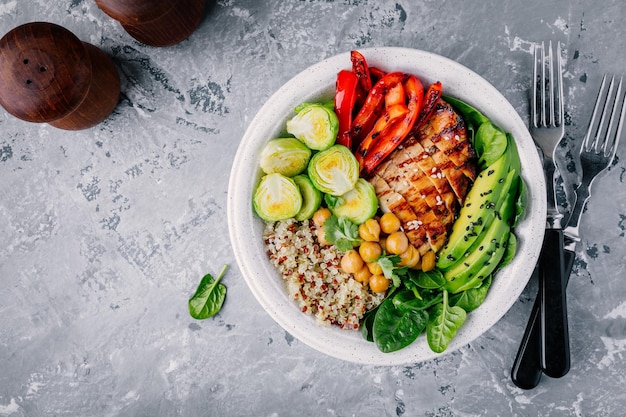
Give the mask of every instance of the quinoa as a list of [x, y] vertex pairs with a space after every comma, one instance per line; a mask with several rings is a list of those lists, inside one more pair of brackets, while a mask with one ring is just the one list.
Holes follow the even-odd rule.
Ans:
[[334, 245], [321, 245], [316, 238], [316, 225], [311, 221], [299, 222], [293, 219], [274, 222], [267, 222], [264, 231], [264, 240], [270, 262], [276, 267], [285, 283], [289, 297], [295, 302], [303, 313], [314, 316], [319, 325], [336, 325], [344, 329], [358, 329], [360, 321], [365, 313], [380, 304], [385, 295], [371, 292], [368, 287], [355, 280], [353, 276], [342, 271], [340, 267], [341, 254]]

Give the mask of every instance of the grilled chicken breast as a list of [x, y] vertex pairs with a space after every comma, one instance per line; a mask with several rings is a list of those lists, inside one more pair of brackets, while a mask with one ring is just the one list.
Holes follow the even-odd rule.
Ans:
[[444, 244], [457, 212], [476, 176], [476, 162], [475, 153], [469, 141], [464, 121], [446, 101], [439, 99], [432, 114], [425, 124], [412, 133], [374, 172], [370, 180], [375, 189], [382, 211], [394, 213], [401, 220], [403, 228], [411, 243], [422, 255], [430, 250], [437, 252]]

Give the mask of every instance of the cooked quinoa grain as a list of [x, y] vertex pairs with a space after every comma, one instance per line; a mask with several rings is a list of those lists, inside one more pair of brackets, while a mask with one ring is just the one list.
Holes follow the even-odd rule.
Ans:
[[344, 273], [340, 268], [341, 255], [334, 246], [325, 246], [318, 243], [316, 233], [317, 226], [311, 221], [299, 222], [291, 219], [282, 221], [265, 223], [264, 240], [270, 261], [280, 273], [285, 283], [290, 298], [296, 302], [302, 312], [315, 316], [318, 323], [324, 325], [336, 325], [345, 329], [357, 329], [364, 313], [378, 305], [383, 299], [384, 295], [370, 292], [368, 287], [355, 280], [351, 274]]

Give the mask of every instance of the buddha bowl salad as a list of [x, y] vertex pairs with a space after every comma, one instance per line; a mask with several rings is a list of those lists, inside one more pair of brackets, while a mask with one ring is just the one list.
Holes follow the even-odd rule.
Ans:
[[374, 343], [383, 352], [393, 352], [408, 346], [423, 332], [432, 351], [443, 352], [471, 312], [484, 301], [495, 273], [512, 259], [516, 250], [514, 228], [524, 209], [524, 185], [520, 175], [520, 162], [514, 140], [473, 107], [457, 99], [443, 95], [443, 86], [438, 82], [424, 88], [416, 75], [371, 68], [359, 51], [351, 51], [351, 68], [338, 72], [334, 100], [302, 103], [287, 118], [284, 137], [270, 139], [260, 154], [261, 177], [252, 195], [254, 212], [265, 222], [264, 239], [268, 257], [285, 281], [287, 292], [304, 313], [313, 315], [320, 324], [360, 330], [365, 339]]

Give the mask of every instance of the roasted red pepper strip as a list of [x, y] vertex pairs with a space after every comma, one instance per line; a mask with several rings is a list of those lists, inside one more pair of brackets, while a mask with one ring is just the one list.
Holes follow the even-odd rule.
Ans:
[[361, 174], [366, 177], [370, 176], [375, 168], [404, 140], [411, 131], [422, 110], [424, 99], [424, 89], [420, 81], [415, 76], [410, 75], [408, 79], [404, 84], [405, 90], [408, 96], [408, 102], [407, 106], [409, 111], [404, 118], [396, 123], [380, 137], [370, 151], [365, 155], [361, 169]]
[[387, 108], [399, 104], [405, 104], [406, 100], [406, 95], [404, 89], [404, 87], [400, 82], [389, 89], [385, 96], [384, 103], [386, 109]]
[[372, 81], [372, 85], [373, 85], [386, 74], [385, 72], [380, 69], [376, 67], [369, 67], [370, 77]]
[[352, 141], [351, 132], [353, 112], [356, 99], [356, 91], [358, 82], [358, 77], [352, 72], [348, 70], [342, 70], [337, 74], [336, 91], [334, 100], [335, 110], [339, 123], [338, 133], [336, 142], [349, 148], [352, 149]]
[[442, 86], [441, 82], [437, 81], [429, 86], [425, 94], [424, 102], [421, 110], [417, 120], [414, 125], [413, 130], [419, 129], [430, 116], [435, 107], [436, 103], [442, 95]]
[[399, 83], [404, 83], [410, 75], [399, 72], [394, 72], [387, 74], [374, 85], [370, 91], [363, 105], [353, 120], [352, 125], [351, 134], [353, 143], [353, 147], [358, 147], [367, 134], [370, 132], [374, 124], [383, 112], [385, 106], [383, 106], [385, 97], [390, 88]]
[[371, 90], [372, 86], [372, 82], [370, 76], [369, 68], [365, 57], [359, 52], [354, 49], [351, 53], [352, 70], [359, 79], [359, 84], [366, 94]]
[[377, 143], [379, 138], [385, 137], [389, 129], [393, 128], [395, 123], [403, 119], [409, 113], [409, 109], [403, 104], [397, 104], [386, 107], [385, 111], [381, 117], [376, 122], [372, 130], [361, 143], [355, 152], [355, 156], [361, 167], [369, 151]]

